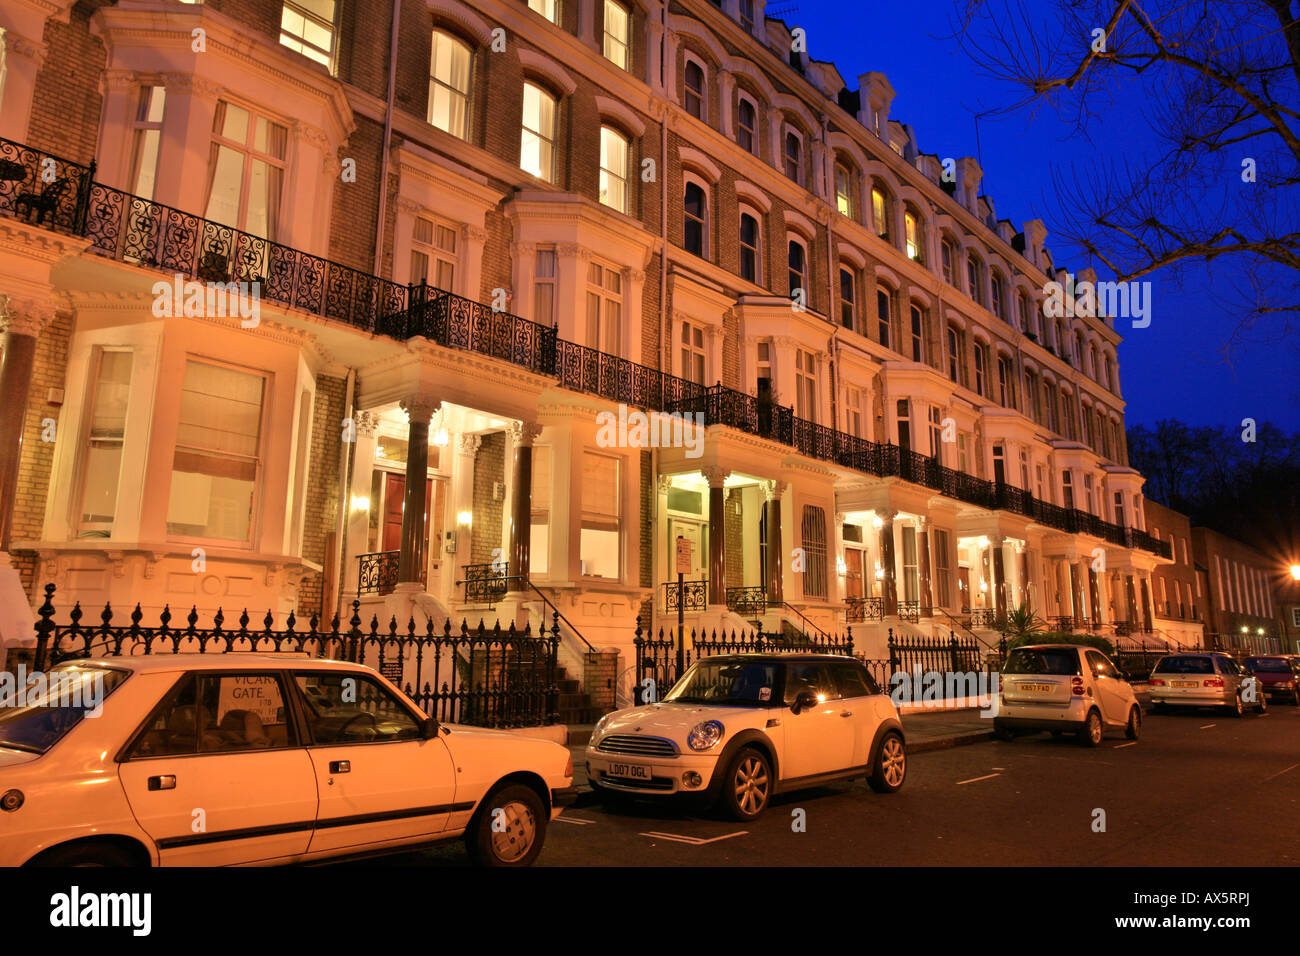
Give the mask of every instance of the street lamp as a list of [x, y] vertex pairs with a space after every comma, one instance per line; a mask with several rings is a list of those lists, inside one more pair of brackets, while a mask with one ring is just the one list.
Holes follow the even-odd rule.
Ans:
[[1300, 564], [1294, 564], [1290, 566], [1290, 573], [1293, 580], [1300, 581]]

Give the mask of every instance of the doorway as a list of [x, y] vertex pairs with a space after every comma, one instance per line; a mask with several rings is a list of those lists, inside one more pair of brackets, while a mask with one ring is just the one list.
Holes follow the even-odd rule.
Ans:
[[[422, 575], [422, 582], [429, 593], [439, 593], [442, 574], [442, 545], [447, 487], [446, 481], [441, 479], [427, 479], [426, 487], [424, 523], [425, 563]], [[398, 473], [384, 472], [381, 532], [381, 551], [400, 551], [402, 518], [404, 509], [405, 475]]]

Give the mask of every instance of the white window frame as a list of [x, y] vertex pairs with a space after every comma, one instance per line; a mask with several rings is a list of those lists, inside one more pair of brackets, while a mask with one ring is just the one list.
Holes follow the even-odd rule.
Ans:
[[[708, 344], [712, 330], [700, 323], [687, 320], [683, 320], [678, 342], [679, 352], [679, 374], [681, 378], [707, 387], [710, 367], [709, 359]], [[698, 369], [698, 378], [694, 373]]]
[[[743, 253], [747, 250], [753, 251], [754, 257], [754, 275], [752, 279], [745, 279], [759, 286], [763, 285], [764, 266], [763, 259], [763, 217], [760, 212], [751, 206], [741, 205], [739, 209], [737, 224], [738, 228], [737, 237], [738, 248], [740, 255], [738, 261], [741, 277], [745, 278], [743, 270]], [[746, 245], [742, 237], [741, 224], [745, 216], [752, 218], [756, 225], [755, 245], [751, 247]]]
[[[688, 115], [694, 117], [707, 124], [709, 122], [708, 113], [709, 69], [702, 59], [687, 50], [683, 57], [681, 105]], [[690, 88], [687, 80], [689, 64], [697, 66], [701, 73], [701, 85], [698, 94]], [[691, 110], [689, 103], [689, 97], [697, 97], [699, 102], [699, 116], [695, 117]]]
[[[459, 227], [455, 224], [426, 213], [416, 213], [412, 224], [411, 245], [411, 261], [408, 281], [416, 285], [422, 281], [434, 287], [450, 292], [456, 292], [456, 277], [459, 272], [461, 243]], [[439, 268], [443, 264], [451, 270], [451, 281], [444, 285], [441, 281]], [[450, 235], [452, 248], [448, 249], [440, 243], [440, 229]], [[421, 277], [416, 267], [416, 256], [425, 258], [425, 273]], [[429, 223], [429, 239], [420, 239], [419, 232], [422, 223]]]
[[[523, 83], [524, 108], [521, 118], [521, 136], [520, 169], [549, 183], [554, 183], [556, 167], [555, 158], [559, 123], [560, 101], [547, 87], [527, 78]], [[534, 119], [539, 127], [544, 125], [545, 106], [549, 103], [551, 111], [550, 130], [534, 129], [529, 125], [530, 119], [527, 114], [528, 92], [531, 88], [538, 98], [539, 114]], [[529, 148], [530, 140], [535, 142], [538, 150], [538, 169], [532, 169], [525, 165], [526, 154]]]
[[[805, 182], [806, 158], [806, 143], [802, 132], [787, 122], [782, 128], [781, 150], [781, 170], [786, 177], [797, 184], [802, 186]], [[790, 174], [789, 166], [790, 162], [789, 149], [789, 144], [792, 137], [798, 143], [798, 153], [795, 163], [795, 176]]]
[[804, 292], [803, 301], [806, 307], [811, 302], [810, 275], [810, 260], [807, 240], [801, 235], [792, 231], [787, 233], [786, 254], [786, 266], [788, 281], [793, 281], [794, 272], [789, 265], [789, 253], [791, 244], [797, 244], [802, 250], [803, 273], [800, 277], [800, 286], [789, 285], [788, 295], [793, 298], [796, 287]]
[[556, 26], [562, 26], [563, 20], [562, 0], [528, 0], [527, 5], [533, 11]]
[[[616, 127], [604, 122], [601, 127], [601, 141], [599, 158], [600, 178], [598, 198], [601, 203], [626, 215], [630, 207], [631, 179], [628, 170], [631, 162], [632, 140]], [[607, 165], [606, 148], [607, 137], [616, 139], [623, 144], [624, 154], [623, 169], [621, 173]], [[608, 180], [620, 182], [623, 201], [621, 205], [609, 201]]]
[[[631, 44], [633, 17], [631, 9], [614, 0], [604, 0], [602, 22], [602, 53], [603, 57], [625, 71], [630, 71], [631, 61]], [[623, 36], [617, 36], [610, 28], [610, 8], [615, 8], [623, 14], [626, 31]]]
[[[753, 155], [758, 155], [760, 116], [758, 105], [754, 98], [741, 90], [737, 95], [736, 130], [737, 144], [747, 152]], [[743, 126], [740, 119], [741, 115], [740, 107], [741, 103], [748, 103], [753, 111], [753, 127], [748, 127]], [[750, 141], [748, 148], [741, 140], [742, 131], [748, 134]]]
[[[282, 7], [279, 40], [280, 44], [324, 66], [333, 74], [335, 70], [335, 63], [337, 50], [337, 26], [338, 4], [334, 0], [330, 0], [332, 11], [331, 18], [328, 22], [304, 4], [295, 0], [284, 0]], [[291, 32], [285, 21], [292, 16], [300, 18], [305, 26], [310, 24], [326, 31], [329, 36], [329, 47], [326, 49], [307, 39], [304, 31], [300, 33]]]
[[683, 175], [681, 212], [683, 225], [683, 248], [691, 252], [686, 242], [685, 223], [688, 215], [686, 204], [686, 192], [688, 186], [694, 185], [701, 189], [704, 199], [703, 217], [701, 227], [701, 248], [698, 253], [700, 258], [711, 261], [711, 230], [712, 188], [709, 182], [703, 178], [691, 172], [687, 172]]
[[[454, 34], [444, 29], [435, 28], [432, 32], [429, 78], [429, 93], [426, 111], [426, 120], [431, 126], [465, 141], [469, 141], [475, 59], [475, 50]], [[453, 48], [460, 48], [468, 54], [468, 68], [466, 76], [466, 88], [462, 91], [437, 78], [435, 70], [439, 44], [438, 37], [444, 37]], [[448, 92], [450, 97], [462, 101], [463, 129], [457, 130], [438, 126], [434, 121], [433, 111], [435, 102], [434, 85]]]
[[[130, 188], [134, 194], [148, 200], [152, 200], [161, 152], [163, 125], [166, 113], [166, 88], [159, 84], [143, 84], [138, 90], [136, 113], [132, 123], [131, 149]], [[158, 119], [151, 119], [156, 105]]]
[[[588, 262], [584, 293], [584, 317], [588, 347], [607, 353], [621, 356], [625, 341], [623, 326], [626, 320], [626, 305], [627, 283], [620, 268], [602, 260], [593, 259]], [[592, 329], [593, 316], [591, 312], [592, 296], [598, 301], [597, 329]], [[616, 277], [617, 283], [610, 283], [610, 276]], [[599, 270], [599, 281], [594, 276], [595, 270]], [[611, 311], [615, 311], [617, 316], [611, 317]]]
[[[130, 396], [130, 378], [135, 378], [136, 352], [132, 347], [96, 346], [92, 349], [92, 358], [86, 393], [81, 440], [78, 446], [80, 459], [73, 523], [79, 537], [100, 537], [102, 532], [107, 532], [107, 537], [112, 537], [121, 495], [121, 481], [131, 409]], [[123, 419], [123, 432], [120, 437], [96, 438], [92, 433], [98, 395], [98, 384], [105, 354], [125, 354], [131, 357], [131, 374], [128, 380], [128, 397]], [[118, 463], [114, 512], [111, 520], [106, 522], [92, 522], [85, 519], [87, 480], [89, 476], [90, 452], [93, 444], [112, 444], [118, 448]]]

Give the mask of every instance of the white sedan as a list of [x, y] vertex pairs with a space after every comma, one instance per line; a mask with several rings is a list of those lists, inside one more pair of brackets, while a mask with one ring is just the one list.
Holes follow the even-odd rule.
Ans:
[[589, 781], [596, 792], [609, 800], [621, 794], [651, 797], [682, 795], [719, 803], [730, 816], [747, 821], [759, 816], [776, 793], [864, 775], [876, 792], [894, 792], [903, 785], [906, 768], [905, 742], [898, 712], [862, 664], [852, 658], [828, 655], [743, 654], [708, 657], [696, 662], [662, 701], [609, 714], [596, 725], [586, 751]]
[[374, 670], [349, 663], [273, 654], [181, 654], [95, 659], [61, 665], [42, 678], [45, 686], [0, 705], [0, 865], [206, 866], [305, 862], [405, 849], [463, 837], [475, 862], [499, 866], [529, 865], [541, 850], [547, 825], [573, 797], [571, 756], [557, 743], [503, 732], [441, 726]]

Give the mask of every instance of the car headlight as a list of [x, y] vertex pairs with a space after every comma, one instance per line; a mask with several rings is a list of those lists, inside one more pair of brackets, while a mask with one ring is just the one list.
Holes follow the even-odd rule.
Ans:
[[725, 733], [725, 726], [717, 720], [708, 720], [696, 725], [690, 732], [688, 736], [688, 743], [692, 750], [705, 751], [713, 748], [721, 741]]
[[608, 720], [608, 715], [601, 717], [594, 726], [589, 739], [589, 745], [594, 746], [603, 732]]

